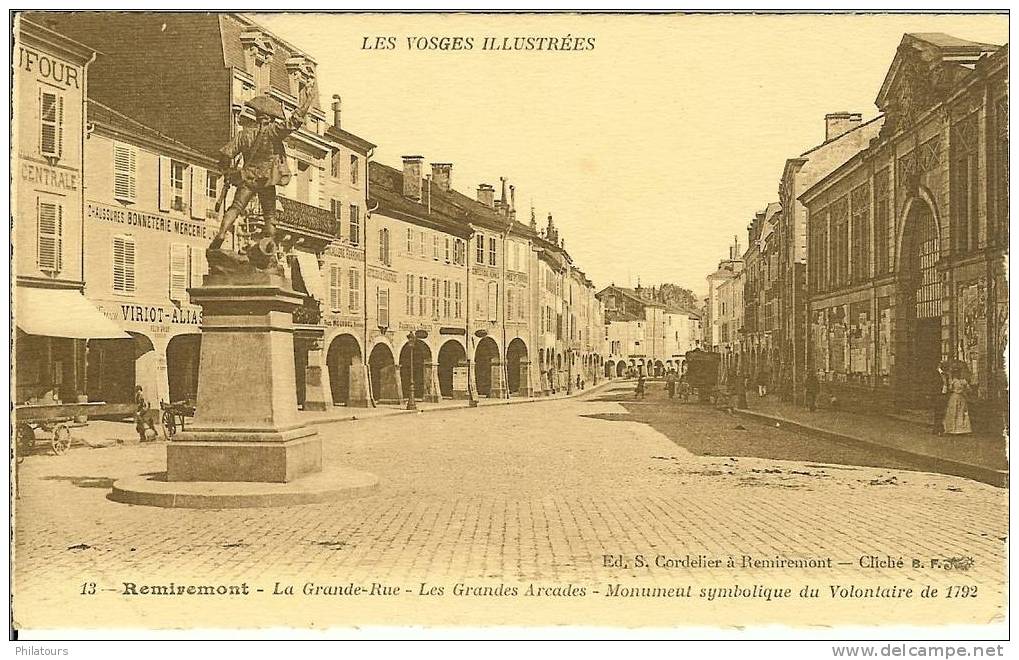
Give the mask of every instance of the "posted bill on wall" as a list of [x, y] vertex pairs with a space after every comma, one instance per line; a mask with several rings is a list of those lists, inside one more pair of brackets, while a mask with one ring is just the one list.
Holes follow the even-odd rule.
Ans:
[[355, 626], [596, 627], [604, 637], [650, 627], [676, 637], [688, 630], [829, 629], [835, 637], [907, 627], [943, 636], [965, 624], [980, 639], [1006, 631], [1008, 504], [1008, 14], [690, 13], [249, 13], [33, 11], [12, 13], [12, 635], [43, 638], [68, 630], [221, 628], [351, 631]]

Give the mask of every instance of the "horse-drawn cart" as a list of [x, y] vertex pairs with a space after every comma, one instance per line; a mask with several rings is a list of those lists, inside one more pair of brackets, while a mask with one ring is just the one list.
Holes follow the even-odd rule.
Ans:
[[128, 417], [132, 414], [133, 404], [97, 402], [53, 403], [29, 403], [16, 405], [14, 412], [16, 428], [16, 439], [18, 452], [22, 455], [30, 453], [37, 443], [37, 430], [50, 434], [49, 445], [54, 454], [59, 455], [66, 453], [72, 444], [71, 428], [87, 427], [89, 417], [120, 418]]
[[717, 402], [721, 395], [718, 388], [719, 372], [721, 357], [718, 353], [703, 351], [699, 349], [695, 349], [685, 354], [686, 366], [686, 379], [699, 401], [704, 403], [709, 402], [713, 404]]

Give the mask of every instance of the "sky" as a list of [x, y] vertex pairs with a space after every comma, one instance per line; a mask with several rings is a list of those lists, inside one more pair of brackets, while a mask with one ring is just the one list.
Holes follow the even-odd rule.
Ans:
[[[256, 21], [316, 59], [322, 105], [328, 109], [332, 94], [343, 96], [342, 127], [379, 145], [373, 159], [399, 168], [402, 154], [420, 154], [429, 162], [453, 162], [452, 186], [473, 197], [480, 182], [499, 186], [501, 176], [516, 187], [517, 218], [527, 222], [532, 203], [541, 227], [551, 212], [569, 253], [598, 287], [673, 282], [704, 294], [706, 277], [726, 255], [735, 235], [746, 248], [746, 228], [755, 212], [776, 199], [784, 161], [824, 141], [824, 114], [839, 111], [862, 112], [864, 121], [878, 114], [873, 102], [904, 32], [944, 32], [963, 39], [998, 44], [1007, 43], [1006, 15], [504, 15], [254, 14]], [[592, 38], [594, 48], [581, 51], [482, 51], [483, 38], [523, 37]], [[470, 36], [472, 50], [444, 51], [410, 48], [407, 38]], [[378, 37], [394, 37], [392, 49], [363, 48]]]

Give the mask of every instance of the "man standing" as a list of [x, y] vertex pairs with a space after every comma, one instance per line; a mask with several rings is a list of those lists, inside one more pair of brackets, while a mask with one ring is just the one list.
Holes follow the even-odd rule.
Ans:
[[[237, 187], [231, 206], [225, 213], [220, 228], [209, 247], [213, 250], [219, 249], [238, 217], [246, 208], [254, 196], [258, 196], [264, 220], [261, 239], [273, 239], [276, 207], [276, 186], [288, 185], [291, 175], [287, 163], [283, 139], [303, 125], [306, 116], [318, 94], [317, 82], [312, 80], [301, 93], [300, 106], [287, 118], [279, 102], [263, 94], [245, 103], [255, 113], [255, 124], [242, 129], [220, 150], [219, 163], [226, 175], [227, 181]], [[233, 167], [237, 155], [242, 155], [243, 162], [239, 168]]]
[[135, 389], [134, 403], [135, 405], [135, 416], [136, 432], [138, 433], [140, 442], [145, 442], [147, 439], [147, 428], [153, 431], [154, 437], [158, 438], [158, 432], [156, 429], [152, 414], [150, 405], [145, 396], [142, 386], [138, 385]]

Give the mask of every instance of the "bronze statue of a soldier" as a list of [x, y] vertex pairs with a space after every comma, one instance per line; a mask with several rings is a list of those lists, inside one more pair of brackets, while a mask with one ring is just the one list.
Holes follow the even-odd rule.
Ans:
[[[242, 128], [219, 152], [219, 164], [225, 175], [226, 183], [237, 187], [232, 203], [223, 216], [220, 228], [210, 245], [209, 250], [218, 250], [240, 214], [244, 211], [254, 196], [258, 196], [264, 220], [259, 243], [262, 251], [268, 251], [275, 233], [276, 187], [289, 184], [291, 174], [287, 162], [283, 141], [285, 137], [302, 126], [306, 116], [317, 96], [317, 83], [313, 78], [302, 92], [298, 107], [289, 117], [285, 115], [279, 102], [265, 95], [258, 96], [246, 102], [246, 106], [254, 110], [255, 120], [253, 125]], [[234, 166], [238, 154], [243, 160], [239, 167]]]

